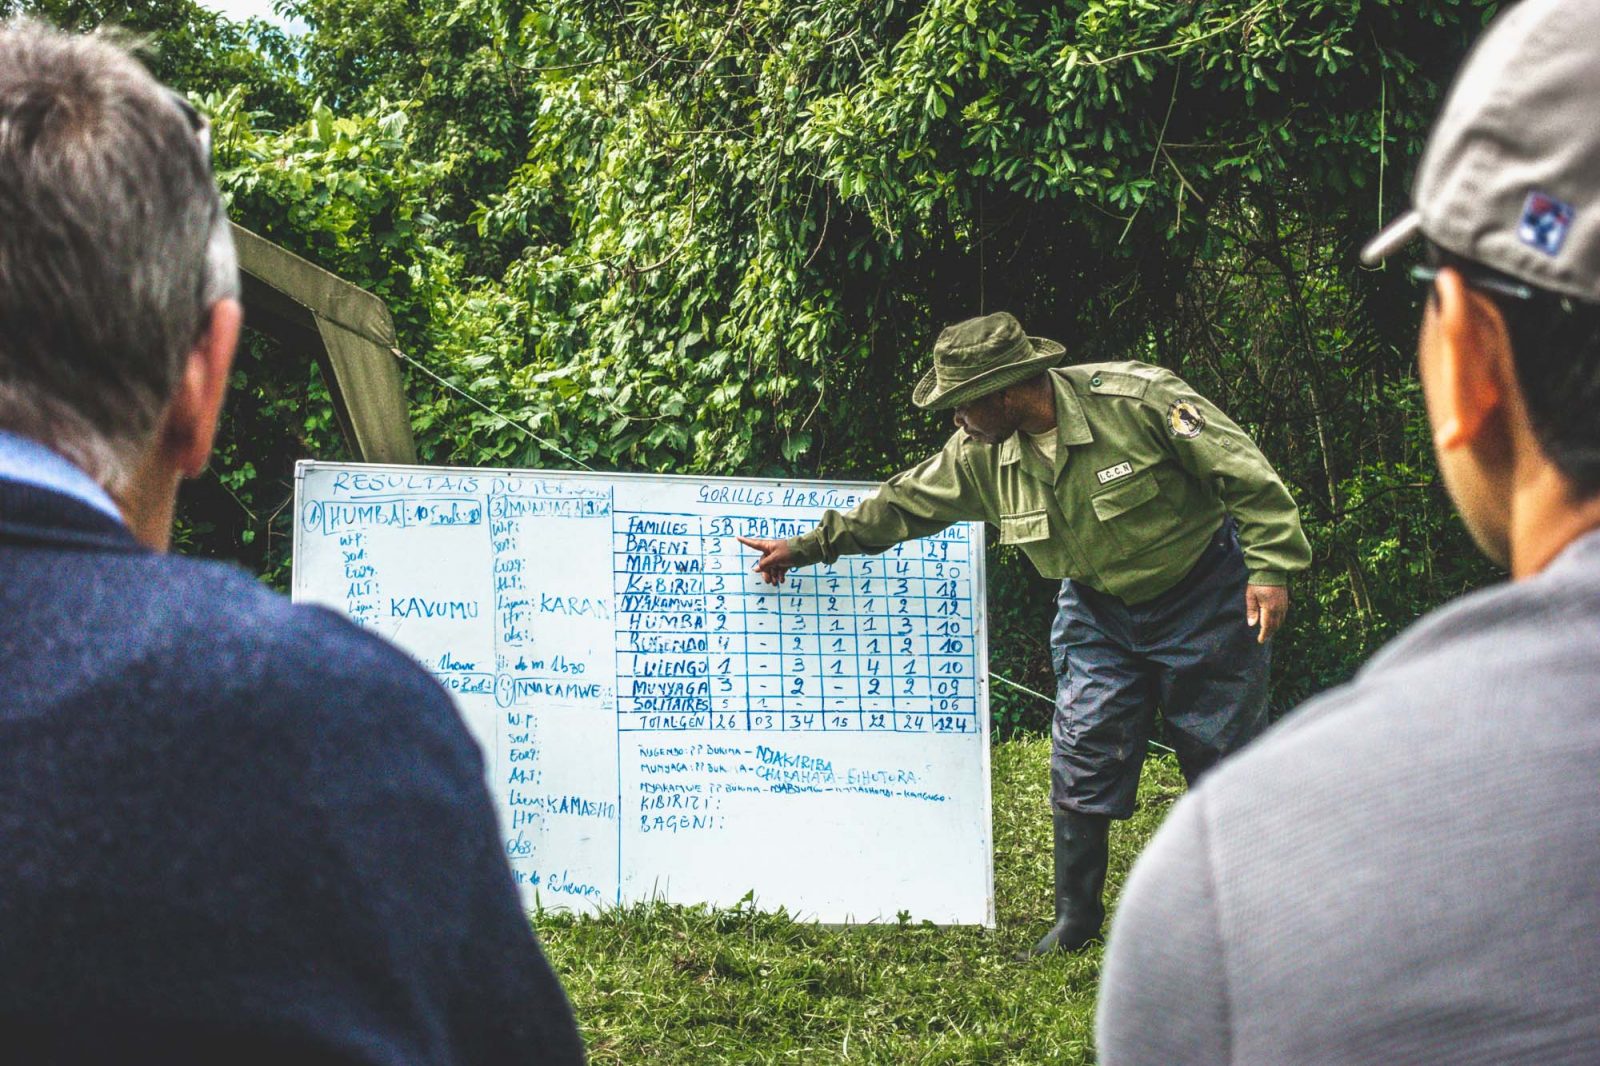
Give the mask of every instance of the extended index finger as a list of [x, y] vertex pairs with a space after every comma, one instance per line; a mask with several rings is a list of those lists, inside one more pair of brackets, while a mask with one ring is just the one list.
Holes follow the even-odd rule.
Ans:
[[736, 535], [735, 539], [744, 545], [751, 548], [764, 553], [768, 550], [771, 542], [759, 539]]

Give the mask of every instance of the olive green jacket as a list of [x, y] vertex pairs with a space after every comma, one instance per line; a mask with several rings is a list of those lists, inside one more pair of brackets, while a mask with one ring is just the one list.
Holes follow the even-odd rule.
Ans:
[[1310, 551], [1293, 498], [1263, 455], [1237, 425], [1168, 370], [1137, 362], [1072, 365], [1050, 371], [1057, 409], [1057, 453], [1053, 469], [1019, 433], [998, 445], [979, 444], [957, 431], [939, 453], [888, 480], [877, 493], [845, 514], [829, 510], [815, 529], [787, 542], [796, 566], [833, 561], [842, 554], [878, 553], [902, 541], [929, 535], [959, 520], [981, 520], [999, 527], [999, 543], [1020, 547], [1047, 578], [1070, 578], [1133, 604], [1147, 601], [1172, 587], [1192, 568], [1227, 513], [1235, 517], [1251, 584], [1280, 585], [1310, 562]]

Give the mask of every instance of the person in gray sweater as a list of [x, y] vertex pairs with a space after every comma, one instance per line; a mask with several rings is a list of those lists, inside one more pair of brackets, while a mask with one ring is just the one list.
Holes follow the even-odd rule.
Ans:
[[1469, 57], [1433, 130], [1415, 182], [1413, 209], [1377, 235], [1363, 256], [1374, 264], [1421, 235], [1428, 261], [1412, 273], [1429, 288], [1419, 344], [1420, 373], [1443, 481], [1475, 541], [1513, 580], [1435, 611], [1383, 651], [1349, 684], [1317, 698], [1223, 766], [1178, 804], [1132, 873], [1109, 939], [1097, 1022], [1102, 1063], [1600, 1063], [1600, 112], [1600, 5], [1590, 0], [1529, 0], [1500, 16]]

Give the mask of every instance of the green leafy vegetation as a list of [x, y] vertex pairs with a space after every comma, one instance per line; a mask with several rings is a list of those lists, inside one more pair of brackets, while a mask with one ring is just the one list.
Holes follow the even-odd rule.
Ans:
[[[1358, 243], [1398, 208], [1444, 82], [1497, 3], [1492, 0], [1066, 0], [1058, 5], [892, 0], [543, 0], [287, 0], [306, 36], [229, 22], [184, 0], [0, 0], [0, 12], [28, 9], [70, 26], [118, 23], [148, 35], [152, 67], [214, 116], [217, 172], [236, 220], [384, 297], [398, 321], [419, 450], [426, 463], [879, 479], [929, 453], [950, 427], [911, 408], [908, 396], [940, 326], [1004, 307], [1080, 360], [1138, 358], [1172, 367], [1254, 434], [1296, 494], [1317, 556], [1276, 650], [1278, 711], [1347, 676], [1375, 647], [1428, 608], [1490, 579], [1436, 484], [1412, 361], [1419, 296], [1399, 271], [1358, 267]], [[306, 355], [252, 335], [242, 355], [216, 464], [184, 495], [182, 549], [233, 558], [280, 586], [287, 576], [287, 504], [296, 457], [344, 458], [323, 385]], [[1015, 553], [990, 552], [991, 663], [998, 674], [1041, 692], [1053, 688], [1045, 645], [1053, 591]], [[1048, 704], [1006, 687], [993, 701], [999, 733], [1042, 728]]]
[[[826, 928], [762, 909], [759, 898], [727, 909], [642, 904], [589, 919], [546, 912], [535, 918], [539, 936], [577, 1008], [594, 1063], [731, 1063], [1063, 1064], [1093, 1062], [1092, 1030], [1101, 947], [1022, 962], [1013, 957], [1040, 937], [1051, 921], [1047, 740], [1021, 739], [997, 744], [992, 751], [997, 925], [995, 929], [933, 927], [908, 914], [888, 924]], [[1129, 866], [1183, 789], [1175, 763], [1167, 756], [1146, 763], [1136, 816], [1114, 826], [1107, 896], [1112, 908]]]

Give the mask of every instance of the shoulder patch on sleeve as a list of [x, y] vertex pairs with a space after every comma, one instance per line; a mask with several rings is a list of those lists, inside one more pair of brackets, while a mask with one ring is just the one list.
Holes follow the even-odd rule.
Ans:
[[1166, 417], [1168, 428], [1174, 437], [1182, 439], [1194, 439], [1199, 437], [1206, 427], [1206, 420], [1198, 405], [1188, 399], [1174, 399], [1168, 407]]

